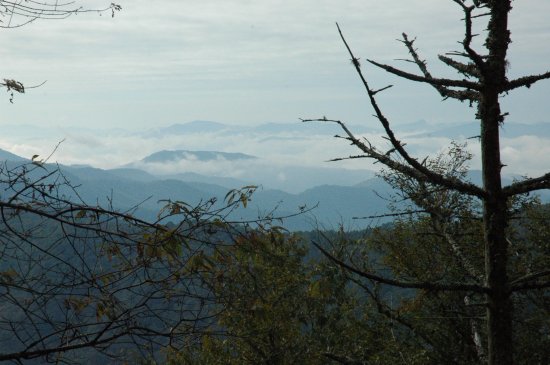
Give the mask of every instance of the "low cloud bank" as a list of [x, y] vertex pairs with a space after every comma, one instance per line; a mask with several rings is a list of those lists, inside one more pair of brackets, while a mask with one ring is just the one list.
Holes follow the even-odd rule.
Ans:
[[[0, 139], [0, 148], [27, 158], [37, 154], [44, 158], [52, 153], [59, 142], [63, 140], [50, 160], [65, 164], [83, 164], [106, 169], [127, 166], [139, 168], [155, 174], [170, 175], [191, 172], [208, 176], [229, 177], [245, 181], [262, 180], [257, 182], [279, 188], [291, 184], [304, 188], [312, 184], [343, 183], [348, 179], [348, 185], [352, 185], [371, 176], [380, 166], [367, 159], [358, 159], [335, 162], [326, 162], [331, 159], [357, 155], [359, 151], [351, 146], [345, 140], [332, 138], [339, 130], [304, 128], [291, 123], [248, 128], [240, 126], [226, 126], [219, 130], [202, 131], [198, 127], [191, 133], [178, 134], [147, 131], [103, 130], [71, 129], [45, 130], [33, 127], [5, 128], [6, 132]], [[550, 161], [550, 136], [543, 135], [525, 135], [502, 138], [502, 160], [505, 165], [504, 173], [535, 176], [548, 172]], [[257, 159], [229, 160], [222, 157], [206, 161], [195, 160], [191, 158], [164, 163], [145, 163], [140, 160], [160, 150], [172, 150], [237, 152], [255, 156]], [[411, 154], [421, 159], [444, 150], [451, 140], [440, 133], [434, 136], [398, 131], [399, 138], [404, 141]], [[390, 148], [379, 132], [362, 130], [357, 136], [367, 139], [383, 151]], [[479, 142], [468, 139], [468, 149], [475, 154], [479, 152]], [[480, 163], [476, 154], [470, 168], [479, 169]], [[344, 176], [332, 176], [341, 174], [344, 169], [350, 173]]]

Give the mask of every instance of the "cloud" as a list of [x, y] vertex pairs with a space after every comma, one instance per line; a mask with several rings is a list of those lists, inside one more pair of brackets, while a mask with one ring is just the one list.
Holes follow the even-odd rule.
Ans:
[[[359, 151], [345, 140], [332, 137], [339, 133], [338, 129], [309, 128], [305, 124], [290, 124], [268, 125], [264, 128], [251, 128], [244, 126], [227, 126], [218, 131], [179, 134], [154, 132], [150, 130], [138, 131], [112, 130], [93, 130], [81, 128], [65, 128], [47, 131], [30, 126], [21, 126], [6, 129], [7, 133], [0, 138], [0, 147], [24, 157], [35, 155], [48, 156], [58, 143], [64, 139], [52, 159], [65, 164], [87, 164], [103, 168], [113, 168], [136, 162], [153, 153], [162, 150], [208, 150], [226, 152], [239, 152], [259, 157], [255, 160], [229, 161], [222, 158], [207, 162], [188, 159], [175, 164], [149, 165], [151, 171], [161, 173], [192, 171], [210, 175], [238, 177], [245, 176], [247, 169], [294, 167], [364, 169], [374, 170], [378, 168], [368, 159], [357, 159], [334, 162], [326, 162], [332, 159], [360, 155]], [[543, 163], [550, 154], [550, 136], [525, 135], [512, 138], [502, 138], [502, 160], [507, 166], [504, 172], [519, 174], [542, 174], [547, 166]], [[433, 137], [421, 133], [420, 128], [410, 132], [398, 133], [398, 138], [405, 142], [411, 154], [421, 159], [445, 150], [452, 139], [445, 137]], [[382, 151], [390, 149], [388, 141], [383, 138], [381, 132], [364, 132], [356, 134], [359, 138], [366, 139]], [[475, 155], [471, 168], [480, 168], [479, 143], [474, 140], [468, 140], [468, 148]], [[425, 125], [426, 130], [434, 127]], [[352, 130], [361, 130], [352, 126]]]
[[503, 138], [502, 143], [501, 154], [502, 160], [505, 165], [504, 172], [535, 177], [550, 172], [549, 155], [550, 157], [550, 138], [546, 137], [530, 136], [522, 136], [515, 138]]
[[[12, 106], [4, 99], [3, 119], [21, 123], [41, 123], [48, 126], [69, 125], [144, 127], [153, 123], [162, 124], [185, 120], [209, 118], [224, 121], [251, 124], [266, 120], [281, 121], [316, 115], [328, 114], [353, 121], [367, 119], [372, 112], [366, 106], [363, 93], [333, 24], [338, 21], [359, 57], [394, 63], [396, 58], [407, 57], [402, 45], [394, 40], [404, 31], [418, 37], [417, 46], [435, 72], [442, 71], [436, 54], [457, 49], [456, 41], [463, 37], [460, 8], [451, 2], [436, 0], [394, 0], [391, 7], [381, 1], [348, 0], [260, 1], [239, 0], [169, 1], [155, 2], [135, 0], [123, 5], [123, 11], [112, 18], [91, 13], [79, 15], [62, 21], [38, 22], [22, 28], [4, 31], [0, 56], [3, 61], [1, 77], [18, 78], [30, 85], [49, 80], [45, 86], [19, 98], [20, 105]], [[365, 70], [374, 86], [379, 87], [395, 82], [396, 88], [381, 95], [381, 104], [398, 123], [423, 117], [434, 120], [439, 115], [451, 121], [464, 120], [472, 111], [447, 102], [442, 108], [435, 93], [416, 84], [396, 83], [394, 78], [365, 65]], [[519, 75], [524, 69], [542, 71], [549, 54], [547, 48], [539, 46], [550, 32], [545, 16], [550, 10], [550, 1], [532, 0], [525, 4], [515, 4], [511, 19], [514, 39], [511, 49], [511, 71]], [[536, 113], [543, 116], [544, 106], [525, 110], [522, 116], [532, 119]], [[93, 7], [106, 5], [103, 0], [81, 3]], [[430, 111], [424, 106], [425, 97], [434, 102]]]
[[[368, 159], [362, 158], [332, 162], [327, 160], [360, 155], [360, 151], [344, 139], [332, 137], [338, 130], [318, 128], [302, 124], [272, 124], [252, 128], [244, 126], [222, 126], [219, 131], [200, 132], [200, 127], [194, 132], [187, 132], [183, 134], [165, 133], [160, 129], [137, 131], [127, 131], [119, 129], [99, 130], [64, 128], [46, 133], [43, 129], [30, 126], [7, 129], [6, 135], [0, 137], [0, 148], [28, 158], [37, 153], [42, 159], [50, 155], [59, 141], [65, 139], [49, 161], [64, 164], [85, 164], [102, 168], [114, 168], [130, 165], [155, 174], [170, 175], [191, 172], [209, 176], [237, 179], [245, 183], [262, 184], [268, 188], [276, 188], [291, 192], [299, 192], [314, 186], [326, 184], [352, 185], [368, 179], [383, 166]], [[550, 150], [550, 136], [521, 135], [513, 138], [506, 137], [501, 139], [501, 151], [505, 174], [537, 176], [547, 172]], [[422, 123], [415, 123], [412, 131], [398, 133], [398, 138], [405, 143], [411, 156], [421, 159], [444, 152], [451, 142], [450, 138], [420, 133], [435, 127]], [[144, 163], [139, 160], [159, 150], [208, 150], [226, 152], [239, 152], [255, 156], [257, 159], [235, 160], [218, 159], [206, 161], [200, 161], [193, 158], [166, 163]], [[350, 126], [351, 130], [363, 131], [356, 136], [367, 140], [381, 151], [390, 150], [389, 142], [379, 132], [369, 132], [356, 126]], [[467, 139], [469, 151], [475, 156], [469, 165], [473, 169], [480, 169], [479, 141]], [[230, 182], [231, 186], [237, 186], [239, 182]]]

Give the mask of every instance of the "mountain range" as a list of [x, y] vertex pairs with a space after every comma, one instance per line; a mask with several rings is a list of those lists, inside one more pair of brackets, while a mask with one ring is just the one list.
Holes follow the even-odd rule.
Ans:
[[199, 151], [177, 150], [163, 150], [147, 156], [140, 161], [144, 163], [164, 163], [182, 160], [195, 160], [199, 161], [222, 160], [232, 161], [239, 160], [255, 159], [257, 157], [241, 153], [233, 153], [214, 151]]
[[[89, 204], [112, 205], [118, 210], [134, 211], [137, 216], [148, 219], [155, 219], [165, 200], [184, 201], [192, 205], [213, 197], [221, 203], [230, 189], [243, 187], [245, 182], [234, 179], [215, 178], [189, 172], [168, 176], [158, 176], [136, 168], [126, 167], [111, 169], [101, 169], [83, 165], [70, 166], [53, 164], [44, 164], [45, 168], [50, 170], [59, 167], [65, 177], [73, 186], [77, 186], [78, 196]], [[387, 211], [385, 199], [381, 198], [389, 189], [380, 184], [380, 179], [372, 178], [354, 186], [321, 185], [295, 194], [276, 189], [269, 189], [259, 186], [246, 209], [241, 209], [234, 213], [233, 219], [249, 220], [264, 216], [272, 212], [275, 217], [289, 216], [312, 207], [310, 212], [283, 221], [284, 226], [292, 230], [310, 230], [319, 227], [334, 228], [340, 223], [349, 228], [362, 228], [367, 223], [355, 222], [352, 217], [373, 214], [381, 214]], [[155, 160], [160, 156], [171, 159], [176, 155], [182, 158], [195, 158], [195, 152], [171, 153], [164, 152], [152, 156], [147, 156], [144, 160]], [[15, 165], [29, 160], [0, 149], [0, 159]], [[215, 151], [203, 151], [199, 154], [204, 162], [228, 155]], [[232, 158], [250, 159], [254, 157], [243, 154], [231, 154]], [[70, 191], [66, 191], [67, 198], [77, 199]]]
[[[310, 229], [317, 224], [328, 226], [342, 223], [350, 227], [362, 227], [373, 222], [366, 220], [352, 220], [357, 216], [367, 216], [387, 213], [387, 198], [393, 192], [375, 176], [375, 166], [367, 159], [356, 159], [330, 164], [326, 160], [358, 154], [346, 141], [332, 137], [342, 132], [334, 123], [266, 123], [248, 126], [207, 121], [194, 121], [152, 128], [143, 131], [118, 129], [105, 130], [77, 127], [59, 129], [24, 125], [6, 126], [0, 141], [0, 159], [21, 163], [36, 154], [47, 157], [61, 139], [66, 138], [50, 160], [57, 160], [63, 172], [72, 183], [79, 186], [79, 193], [89, 202], [113, 203], [118, 209], [130, 209], [139, 204], [137, 212], [144, 217], [155, 217], [161, 206], [160, 200], [169, 198], [194, 203], [214, 196], [221, 202], [228, 190], [249, 185], [260, 185], [248, 209], [237, 212], [243, 217], [251, 219], [277, 208], [278, 215], [294, 214], [303, 207], [316, 207], [312, 212], [284, 223], [294, 229]], [[526, 173], [535, 176], [545, 173], [544, 156], [550, 155], [550, 126], [546, 123], [528, 124], [506, 122], [502, 127], [502, 149], [505, 172], [510, 180]], [[477, 141], [475, 137], [479, 127], [474, 121], [458, 124], [432, 123], [421, 121], [395, 126], [395, 132], [413, 156], [423, 157], [440, 153], [451, 140], [470, 141], [474, 153]], [[387, 142], [382, 138], [383, 132], [375, 123], [349, 124], [350, 129], [383, 149]], [[472, 159], [472, 181], [479, 182], [479, 174], [475, 172], [477, 161]], [[546, 199], [548, 190], [539, 194]]]
[[[113, 205], [116, 209], [135, 211], [136, 215], [148, 219], [154, 219], [167, 199], [184, 201], [192, 205], [213, 197], [222, 202], [228, 191], [249, 184], [237, 179], [208, 176], [191, 172], [159, 176], [134, 167], [125, 167], [110, 169], [102, 169], [86, 166], [46, 165], [44, 167], [52, 169], [58, 166], [71, 184], [78, 187], [78, 195], [90, 204]], [[259, 186], [246, 209], [240, 209], [234, 213], [233, 219], [254, 219], [271, 213], [275, 216], [290, 216], [304, 210], [313, 209], [306, 213], [283, 220], [283, 225], [290, 230], [310, 230], [319, 227], [332, 230], [341, 224], [348, 229], [359, 229], [371, 225], [387, 222], [389, 218], [371, 219], [353, 219], [357, 217], [381, 215], [389, 212], [387, 205], [393, 192], [389, 186], [379, 178], [371, 177], [359, 183], [348, 186], [329, 184], [323, 184], [294, 193]], [[215, 159], [226, 158], [228, 162], [235, 159], [254, 160], [253, 156], [238, 153], [230, 154], [214, 151], [161, 151], [140, 160], [161, 163], [166, 160], [197, 159], [204, 163]], [[29, 160], [0, 149], [0, 159], [19, 164]], [[480, 172], [473, 171], [470, 176], [471, 181], [480, 183]], [[550, 201], [549, 191], [544, 191], [542, 195], [545, 201]]]
[[[170, 178], [158, 177], [138, 169], [125, 168], [105, 170], [89, 167], [81, 167], [61, 166], [64, 175], [74, 184], [79, 186], [78, 193], [86, 202], [97, 202], [101, 204], [112, 204], [119, 209], [129, 210], [139, 204], [136, 214], [146, 219], [154, 219], [163, 205], [162, 200], [184, 201], [192, 205], [213, 197], [221, 203], [231, 188], [210, 182], [214, 180], [206, 176], [184, 174]], [[390, 191], [378, 179], [373, 178], [353, 186], [323, 185], [308, 189], [300, 193], [294, 194], [275, 189], [266, 189], [260, 186], [254, 194], [246, 209], [239, 209], [234, 218], [248, 220], [264, 216], [273, 211], [273, 216], [280, 217], [292, 215], [305, 209], [313, 208], [310, 213], [284, 220], [284, 226], [293, 230], [311, 230], [318, 226], [336, 228], [335, 225], [342, 224], [349, 228], [362, 228], [372, 222], [355, 222], [352, 217], [387, 213], [386, 202], [382, 197]], [[228, 180], [221, 182], [227, 185], [237, 181]], [[233, 185], [233, 188], [239, 188], [245, 185]]]

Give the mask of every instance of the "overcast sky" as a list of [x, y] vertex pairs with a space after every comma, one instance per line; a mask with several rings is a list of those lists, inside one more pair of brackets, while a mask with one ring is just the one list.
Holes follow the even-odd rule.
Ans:
[[[458, 49], [463, 33], [461, 9], [450, 0], [155, 0], [121, 1], [122, 11], [115, 15], [88, 13], [57, 21], [38, 21], [17, 29], [0, 29], [0, 77], [20, 80], [27, 86], [48, 82], [17, 97], [11, 105], [8, 94], [0, 98], [0, 125], [5, 128], [0, 137], [0, 147], [25, 157], [49, 154], [60, 140], [65, 140], [52, 159], [62, 163], [84, 163], [104, 168], [121, 166], [163, 149], [213, 150], [250, 153], [273, 165], [327, 166], [325, 160], [357, 153], [341, 141], [330, 140], [330, 136], [296, 130], [270, 136], [247, 131], [229, 137], [223, 133], [195, 134], [147, 138], [147, 130], [197, 120], [208, 120], [251, 128], [267, 122], [299, 124], [299, 118], [328, 116], [370, 129], [377, 123], [334, 24], [338, 21], [357, 57], [375, 59], [417, 72], [410, 63], [396, 60], [408, 56], [398, 39], [403, 31], [417, 38], [416, 45], [435, 75], [456, 76], [444, 68], [437, 59], [438, 54]], [[442, 150], [451, 141], [447, 138], [410, 139], [398, 126], [424, 120], [425, 126], [474, 121], [474, 110], [456, 101], [442, 102], [440, 96], [427, 86], [400, 80], [363, 62], [363, 69], [374, 89], [393, 84], [393, 88], [379, 94], [379, 102], [400, 137], [422, 157]], [[550, 70], [550, 0], [516, 0], [510, 20], [513, 41], [509, 53], [509, 77], [514, 77]], [[532, 135], [521, 138], [502, 138], [502, 151], [507, 173], [538, 175], [547, 171], [550, 141], [547, 135]], [[506, 123], [527, 123], [548, 122], [550, 82], [542, 82], [527, 90], [515, 91], [503, 100], [503, 110], [510, 113]], [[371, 163], [360, 161], [356, 163], [338, 163], [339, 167], [373, 169]], [[87, 8], [100, 8], [109, 2], [94, 0], [75, 3]], [[380, 141], [380, 135], [371, 136], [372, 141]], [[24, 125], [35, 125], [31, 132]]]
[[[213, 120], [226, 123], [245, 124], [294, 121], [301, 117], [329, 116], [357, 123], [376, 123], [334, 25], [338, 20], [357, 56], [409, 66], [393, 59], [406, 57], [405, 49], [395, 40], [403, 32], [418, 37], [417, 46], [436, 71], [442, 70], [435, 58], [438, 53], [457, 49], [463, 33], [460, 22], [461, 10], [449, 0], [398, 0], [386, 1], [364, 0], [133, 0], [120, 2], [123, 10], [114, 17], [89, 13], [58, 21], [38, 21], [21, 28], [1, 30], [1, 77], [21, 80], [28, 86], [47, 80], [46, 85], [17, 96], [12, 106], [7, 97], [0, 98], [2, 123], [37, 124], [44, 126], [60, 126], [144, 128], [194, 120]], [[402, 82], [365, 64], [365, 72], [377, 89], [391, 83], [397, 86], [381, 95], [380, 100], [390, 118], [397, 124], [424, 119], [431, 122], [454, 122], [473, 119], [472, 110], [456, 102], [442, 102], [434, 91], [425, 86]], [[513, 43], [510, 54], [510, 74], [519, 75], [525, 72], [544, 72], [550, 65], [550, 21], [550, 0], [523, 0], [515, 2], [511, 23]], [[544, 121], [548, 112], [547, 100], [550, 90], [548, 83], [533, 88], [529, 93], [519, 92], [511, 96], [505, 105], [511, 113], [510, 119], [525, 122]], [[87, 8], [101, 7], [106, 1], [77, 1]]]

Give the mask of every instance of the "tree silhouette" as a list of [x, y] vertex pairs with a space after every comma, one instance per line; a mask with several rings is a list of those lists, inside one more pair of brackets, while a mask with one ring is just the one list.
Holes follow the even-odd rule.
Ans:
[[[530, 290], [541, 290], [550, 287], [550, 270], [543, 266], [536, 266], [533, 271], [518, 277], [511, 276], [509, 268], [511, 252], [509, 232], [512, 200], [523, 194], [550, 187], [550, 173], [536, 178], [528, 178], [503, 187], [501, 173], [503, 165], [500, 154], [500, 129], [507, 114], [501, 111], [500, 98], [518, 88], [529, 87], [538, 81], [550, 78], [550, 72], [526, 76], [511, 80], [507, 79], [507, 54], [511, 33], [508, 27], [508, 19], [511, 9], [512, 0], [488, 0], [482, 1], [452, 0], [463, 11], [464, 37], [461, 42], [462, 50], [439, 56], [440, 60], [460, 74], [462, 78], [452, 79], [433, 76], [415, 47], [415, 40], [403, 33], [401, 41], [409, 53], [410, 61], [418, 67], [420, 73], [413, 73], [368, 59], [368, 63], [399, 77], [432, 86], [443, 98], [466, 101], [476, 108], [475, 118], [480, 122], [480, 148], [482, 171], [482, 186], [475, 185], [462, 176], [448, 174], [433, 168], [422, 159], [411, 156], [392, 128], [390, 122], [378, 104], [376, 95], [388, 87], [376, 90], [369, 83], [356, 56], [338, 27], [343, 42], [350, 56], [354, 67], [364, 87], [376, 117], [382, 125], [391, 147], [387, 151], [379, 149], [368, 141], [358, 137], [340, 120], [323, 118], [303, 120], [337, 123], [344, 132], [344, 138], [361, 151], [361, 155], [348, 158], [372, 158], [394, 172], [416, 182], [417, 186], [432, 186], [481, 201], [484, 255], [483, 282], [478, 282], [470, 278], [455, 282], [445, 281], [405, 281], [361, 270], [350, 263], [338, 260], [340, 265], [351, 272], [379, 283], [405, 288], [412, 288], [436, 291], [470, 292], [481, 294], [485, 297], [487, 362], [491, 365], [514, 364], [514, 333], [513, 322], [514, 310], [512, 297], [515, 293]], [[473, 23], [487, 19], [484, 49], [480, 51], [473, 47], [472, 42], [476, 34], [472, 32]], [[331, 253], [319, 246], [327, 256]]]

